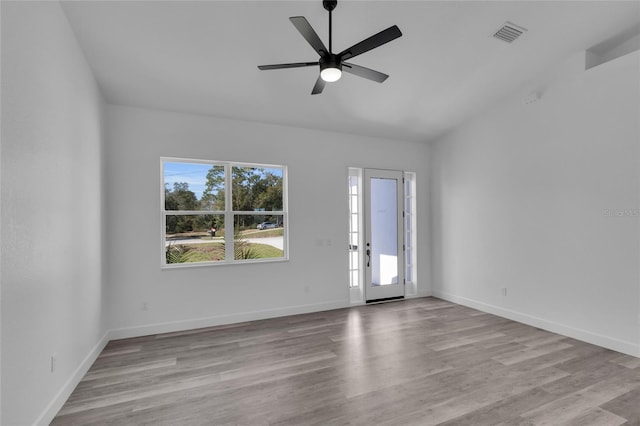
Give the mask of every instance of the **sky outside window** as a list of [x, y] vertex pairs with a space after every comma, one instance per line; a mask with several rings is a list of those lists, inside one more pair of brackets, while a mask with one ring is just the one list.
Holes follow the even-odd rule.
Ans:
[[[168, 188], [172, 189], [175, 183], [187, 183], [190, 191], [194, 192], [198, 200], [200, 200], [206, 187], [207, 177], [208, 171], [215, 165], [204, 163], [172, 162], [164, 162], [164, 181]], [[258, 168], [246, 167], [240, 169], [249, 170], [256, 174], [263, 175], [262, 171], [271, 173], [273, 175], [281, 178], [283, 175], [283, 169], [278, 167], [274, 168], [266, 168], [262, 167]]]
[[201, 199], [206, 186], [206, 175], [213, 165], [211, 164], [194, 163], [174, 162], [164, 162], [164, 181], [168, 186], [169, 189], [173, 188], [174, 183], [187, 183], [189, 187], [189, 190], [193, 191], [198, 199]]

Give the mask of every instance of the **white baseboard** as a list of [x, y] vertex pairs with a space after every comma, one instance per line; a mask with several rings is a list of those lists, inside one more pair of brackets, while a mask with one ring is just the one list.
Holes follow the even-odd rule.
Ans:
[[472, 299], [437, 290], [433, 290], [433, 296], [458, 304], [470, 307], [485, 312], [542, 329], [569, 337], [599, 346], [636, 357], [640, 357], [640, 345], [633, 342], [621, 340], [588, 331], [519, 312], [486, 303]]
[[63, 385], [59, 391], [33, 424], [38, 425], [49, 425], [67, 400], [73, 391], [93, 364], [105, 347], [109, 341], [109, 331], [103, 335], [103, 336], [94, 346], [73, 373]]
[[417, 297], [430, 297], [433, 295], [431, 290], [430, 289], [428, 290], [423, 290], [419, 291]]
[[331, 301], [315, 304], [302, 305], [291, 307], [286, 307], [224, 315], [203, 318], [151, 324], [139, 326], [122, 328], [110, 330], [109, 335], [109, 340], [112, 340], [164, 333], [182, 331], [215, 326], [222, 325], [273, 318], [284, 316], [331, 310], [349, 307], [349, 302], [344, 300]]

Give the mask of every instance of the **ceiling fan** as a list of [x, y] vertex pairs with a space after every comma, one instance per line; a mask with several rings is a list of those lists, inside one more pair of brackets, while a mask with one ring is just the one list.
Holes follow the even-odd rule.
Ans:
[[384, 82], [389, 76], [383, 73], [364, 67], [349, 63], [345, 61], [389, 42], [403, 35], [398, 27], [394, 25], [336, 54], [332, 53], [332, 11], [337, 7], [337, 0], [323, 0], [323, 6], [329, 13], [329, 49], [327, 49], [307, 20], [301, 16], [289, 17], [290, 21], [318, 54], [321, 58], [315, 62], [304, 62], [268, 65], [261, 65], [257, 67], [261, 70], [267, 70], [315, 66], [319, 65], [320, 74], [311, 93], [313, 95], [322, 93], [326, 82], [333, 82], [339, 80], [343, 71], [380, 83]]

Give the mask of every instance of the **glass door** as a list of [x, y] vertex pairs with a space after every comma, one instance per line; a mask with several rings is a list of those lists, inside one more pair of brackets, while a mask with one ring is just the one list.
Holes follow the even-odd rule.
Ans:
[[404, 224], [402, 216], [403, 196], [403, 187], [402, 182], [403, 172], [397, 171], [365, 169], [365, 254], [364, 258], [365, 268], [365, 294], [367, 302], [384, 299], [404, 297], [404, 259], [403, 244]]

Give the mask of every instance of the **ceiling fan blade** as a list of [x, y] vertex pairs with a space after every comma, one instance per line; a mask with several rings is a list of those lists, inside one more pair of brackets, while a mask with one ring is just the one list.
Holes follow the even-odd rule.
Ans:
[[343, 62], [343, 66], [342, 70], [349, 73], [380, 83], [384, 82], [389, 76], [389, 75], [380, 72], [364, 67], [353, 64]]
[[315, 84], [311, 93], [313, 95], [322, 93], [323, 90], [325, 86], [325, 82], [319, 75], [318, 78]]
[[294, 68], [312, 66], [318, 66], [320, 62], [302, 62], [298, 63], [275, 64], [271, 65], [263, 65], [257, 66], [261, 70], [272, 70], [277, 69]]
[[337, 55], [343, 59], [349, 59], [387, 43], [403, 35], [402, 34], [398, 27], [394, 25], [346, 49]]
[[295, 17], [291, 17], [289, 18], [292, 23], [301, 34], [320, 56], [324, 56], [329, 52], [317, 34], [306, 19], [300, 15]]

